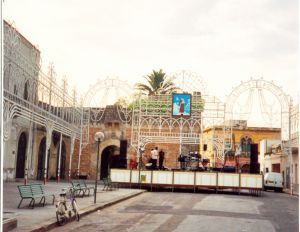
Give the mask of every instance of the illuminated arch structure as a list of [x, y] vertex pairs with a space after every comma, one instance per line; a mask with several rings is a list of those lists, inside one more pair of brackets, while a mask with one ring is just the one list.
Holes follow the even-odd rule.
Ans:
[[[253, 103], [255, 98], [255, 93], [258, 100], [259, 107], [255, 111], [259, 110], [262, 116], [262, 120], [270, 127], [276, 126], [281, 128], [281, 140], [285, 141], [289, 140], [289, 111], [291, 103], [289, 96], [284, 93], [282, 89], [274, 84], [273, 82], [267, 81], [261, 78], [262, 79], [252, 79], [246, 82], [243, 82], [238, 86], [232, 90], [231, 94], [227, 97], [226, 101], [225, 110], [225, 130], [229, 131], [228, 135], [230, 135], [230, 131], [232, 131], [232, 123], [236, 120], [248, 120], [254, 109]], [[231, 140], [232, 136], [225, 136], [224, 150], [232, 149], [232, 142]], [[244, 93], [244, 104], [239, 104], [239, 99], [241, 99]], [[276, 122], [280, 122], [280, 124], [276, 124]]]
[[[139, 147], [143, 147], [147, 144], [152, 143], [157, 143], [180, 144], [180, 151], [183, 144], [200, 144], [202, 129], [210, 124], [222, 124], [224, 120], [224, 104], [215, 97], [208, 95], [206, 85], [201, 77], [195, 73], [182, 70], [168, 75], [178, 87], [179, 86], [183, 92], [187, 92], [192, 94], [192, 107], [191, 105], [192, 114], [190, 118], [180, 117], [172, 117], [172, 95], [162, 95], [150, 96], [146, 98], [141, 96], [129, 96], [133, 102], [131, 106], [118, 105], [117, 110], [119, 117], [122, 122], [131, 126], [131, 133], [130, 144], [137, 152]], [[108, 96], [111, 89], [116, 89], [118, 96], [126, 97], [128, 92], [133, 92], [133, 87], [126, 83], [115, 78], [108, 78], [98, 82], [90, 88], [83, 100], [84, 110], [82, 128], [82, 141], [83, 147], [89, 143], [89, 128], [95, 124], [99, 123], [105, 112], [105, 107], [99, 107], [100, 104], [95, 104], [95, 99], [101, 102], [103, 98], [95, 96]], [[222, 143], [221, 138], [215, 138], [211, 141], [214, 143], [218, 153], [222, 153]], [[127, 92], [122, 95], [121, 92]]]
[[[270, 93], [277, 100], [280, 107], [282, 133], [281, 134], [282, 140], [287, 140], [289, 133], [288, 122], [289, 124], [289, 97], [277, 86], [272, 82], [260, 79], [243, 82], [233, 90], [224, 103], [214, 96], [209, 95], [204, 82], [200, 76], [194, 73], [186, 71], [181, 71], [170, 74], [171, 79], [185, 92], [193, 93], [192, 117], [188, 118], [181, 117], [177, 118], [172, 117], [171, 106], [172, 102], [171, 95], [162, 95], [150, 96], [147, 98], [131, 96], [131, 99], [135, 99], [134, 104], [129, 107], [118, 105], [118, 114], [122, 122], [131, 126], [131, 135], [130, 144], [137, 152], [139, 147], [143, 147], [147, 144], [152, 143], [168, 143], [187, 144], [204, 144], [211, 143], [216, 153], [216, 158], [222, 161], [226, 152], [233, 149], [232, 132], [232, 128], [234, 120], [248, 120], [251, 112], [251, 106], [256, 90], [258, 95], [260, 110], [264, 120], [272, 126], [274, 122], [273, 102], [269, 102]], [[96, 93], [103, 92], [105, 97], [111, 88], [117, 89], [119, 96], [124, 96], [119, 92], [126, 92], [127, 96], [130, 89], [133, 93], [133, 87], [123, 81], [112, 78], [108, 78], [104, 80], [99, 81], [90, 89], [85, 97], [84, 105], [91, 105], [92, 99]], [[82, 141], [88, 143], [88, 129], [91, 123], [101, 120], [105, 107], [90, 107], [85, 109], [83, 124]], [[204, 138], [202, 135], [204, 128], [222, 125], [223, 133], [216, 134], [211, 138]], [[241, 107], [238, 101], [242, 95], [246, 95], [246, 101]], [[101, 97], [97, 99], [101, 102]], [[239, 104], [239, 108], [235, 106]]]

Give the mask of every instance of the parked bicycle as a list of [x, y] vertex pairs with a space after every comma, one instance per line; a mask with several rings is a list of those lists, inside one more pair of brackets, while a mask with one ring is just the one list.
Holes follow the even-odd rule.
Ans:
[[78, 222], [80, 219], [80, 217], [78, 208], [75, 197], [75, 189], [71, 187], [71, 188], [66, 189], [62, 189], [62, 193], [59, 194], [60, 198], [56, 205], [56, 214], [57, 222], [59, 225], [63, 225], [74, 216], [75, 216], [75, 218]]

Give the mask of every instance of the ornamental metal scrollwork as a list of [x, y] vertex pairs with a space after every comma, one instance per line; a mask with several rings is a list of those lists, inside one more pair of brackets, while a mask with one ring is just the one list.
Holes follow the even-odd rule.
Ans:
[[15, 105], [10, 103], [11, 102], [5, 101], [4, 100], [3, 109], [3, 139], [4, 141], [8, 141], [10, 139], [12, 127], [12, 121], [14, 113]]
[[46, 136], [47, 134], [46, 141], [46, 149], [48, 150], [50, 148], [52, 139], [52, 134], [54, 127], [55, 123], [52, 121], [48, 120], [47, 122], [46, 120]]
[[11, 55], [15, 54], [11, 51], [19, 49], [20, 43], [20, 38], [17, 32], [15, 27], [14, 26], [12, 22], [10, 25], [4, 25], [5, 28], [4, 33], [4, 47], [7, 48], [8, 52], [7, 54]]
[[174, 83], [177, 85], [175, 86], [179, 86], [182, 91], [192, 93], [196, 92], [200, 92], [203, 95], [208, 95], [207, 85], [203, 78], [198, 74], [197, 73], [186, 70], [180, 70], [169, 75]]
[[[235, 88], [233, 90], [226, 100], [225, 118], [225, 122], [233, 121], [234, 107], [239, 106], [239, 111], [246, 120], [248, 119], [252, 109], [250, 108], [255, 90], [258, 92], [259, 105], [263, 120], [268, 123], [272, 127], [274, 127], [274, 122], [278, 121], [278, 114], [277, 117], [274, 117], [274, 113], [281, 114], [281, 140], [287, 140], [289, 136], [289, 109], [290, 103], [288, 95], [286, 95], [280, 87], [276, 86], [273, 82], [267, 81], [261, 78], [262, 79], [252, 79], [246, 82], [241, 82], [241, 84]], [[241, 99], [242, 94], [248, 93], [245, 105], [238, 104], [238, 100]], [[276, 111], [276, 106], [280, 107], [280, 110]], [[273, 98], [274, 102], [268, 102]], [[266, 95], [269, 94], [270, 96]]]
[[[103, 80], [98, 80], [87, 92], [83, 100], [83, 107], [90, 107], [90, 119], [92, 123], [98, 123], [103, 117], [106, 105], [105, 104], [107, 99], [110, 95], [112, 91], [119, 97], [122, 97], [116, 100], [120, 100], [124, 101], [124, 104], [116, 104], [119, 118], [123, 123], [130, 123], [131, 119], [132, 109], [127, 106], [125, 96], [126, 95], [131, 92], [133, 93], [133, 88], [125, 81], [120, 80], [117, 78], [107, 78]], [[124, 93], [124, 96], [121, 96], [121, 92]], [[112, 104], [114, 103], [109, 103]]]
[[19, 33], [14, 26], [4, 22], [4, 100], [15, 106], [5, 106], [7, 111], [9, 107], [13, 107], [10, 117], [6, 116], [5, 131], [5, 140], [9, 137], [10, 120], [16, 116], [36, 123], [41, 126], [46, 126], [48, 120], [55, 122], [55, 130], [69, 136], [74, 131], [78, 137], [80, 133], [79, 127], [82, 115], [82, 110], [78, 103], [74, 104], [74, 99], [67, 94], [67, 89], [63, 89], [57, 85], [53, 77], [45, 74], [40, 70], [40, 52], [36, 47], [28, 43]]

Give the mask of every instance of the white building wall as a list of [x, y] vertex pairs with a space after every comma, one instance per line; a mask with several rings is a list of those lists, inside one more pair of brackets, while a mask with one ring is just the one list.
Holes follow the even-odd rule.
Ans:
[[260, 170], [261, 172], [266, 173], [266, 168], [268, 168], [269, 172], [272, 170], [272, 162], [270, 156], [265, 154], [270, 154], [272, 150], [272, 146], [278, 144], [282, 143], [281, 142], [280, 140], [275, 140], [265, 139], [260, 142], [260, 156], [259, 154]]
[[[11, 25], [4, 21], [4, 64], [4, 91], [8, 92], [22, 99], [24, 98], [25, 83], [28, 82], [27, 90], [29, 99], [30, 102], [35, 101], [31, 97], [34, 90], [33, 87], [32, 80], [38, 78], [38, 72], [36, 68], [39, 68], [40, 56], [40, 51], [37, 49], [26, 39]], [[16, 173], [16, 167], [18, 148], [18, 140], [21, 133], [25, 131], [27, 143], [26, 151], [28, 148], [29, 142], [29, 133], [30, 123], [29, 121], [18, 117], [13, 117], [10, 129], [10, 136], [3, 143], [3, 180], [5, 181], [14, 180]], [[25, 168], [26, 166], [26, 162], [28, 156], [25, 160]]]

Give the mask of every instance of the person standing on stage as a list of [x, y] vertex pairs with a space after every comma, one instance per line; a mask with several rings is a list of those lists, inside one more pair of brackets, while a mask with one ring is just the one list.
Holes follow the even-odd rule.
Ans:
[[158, 152], [158, 148], [156, 146], [155, 149], [151, 151], [152, 166], [152, 169], [157, 169]]
[[154, 149], [152, 148], [150, 153], [150, 157], [149, 162], [150, 163], [152, 164], [151, 167], [152, 170], [153, 168], [153, 158], [152, 158], [154, 155]]
[[163, 170], [163, 166], [164, 156], [165, 154], [163, 150], [161, 149], [159, 153], [159, 169], [162, 170]]

